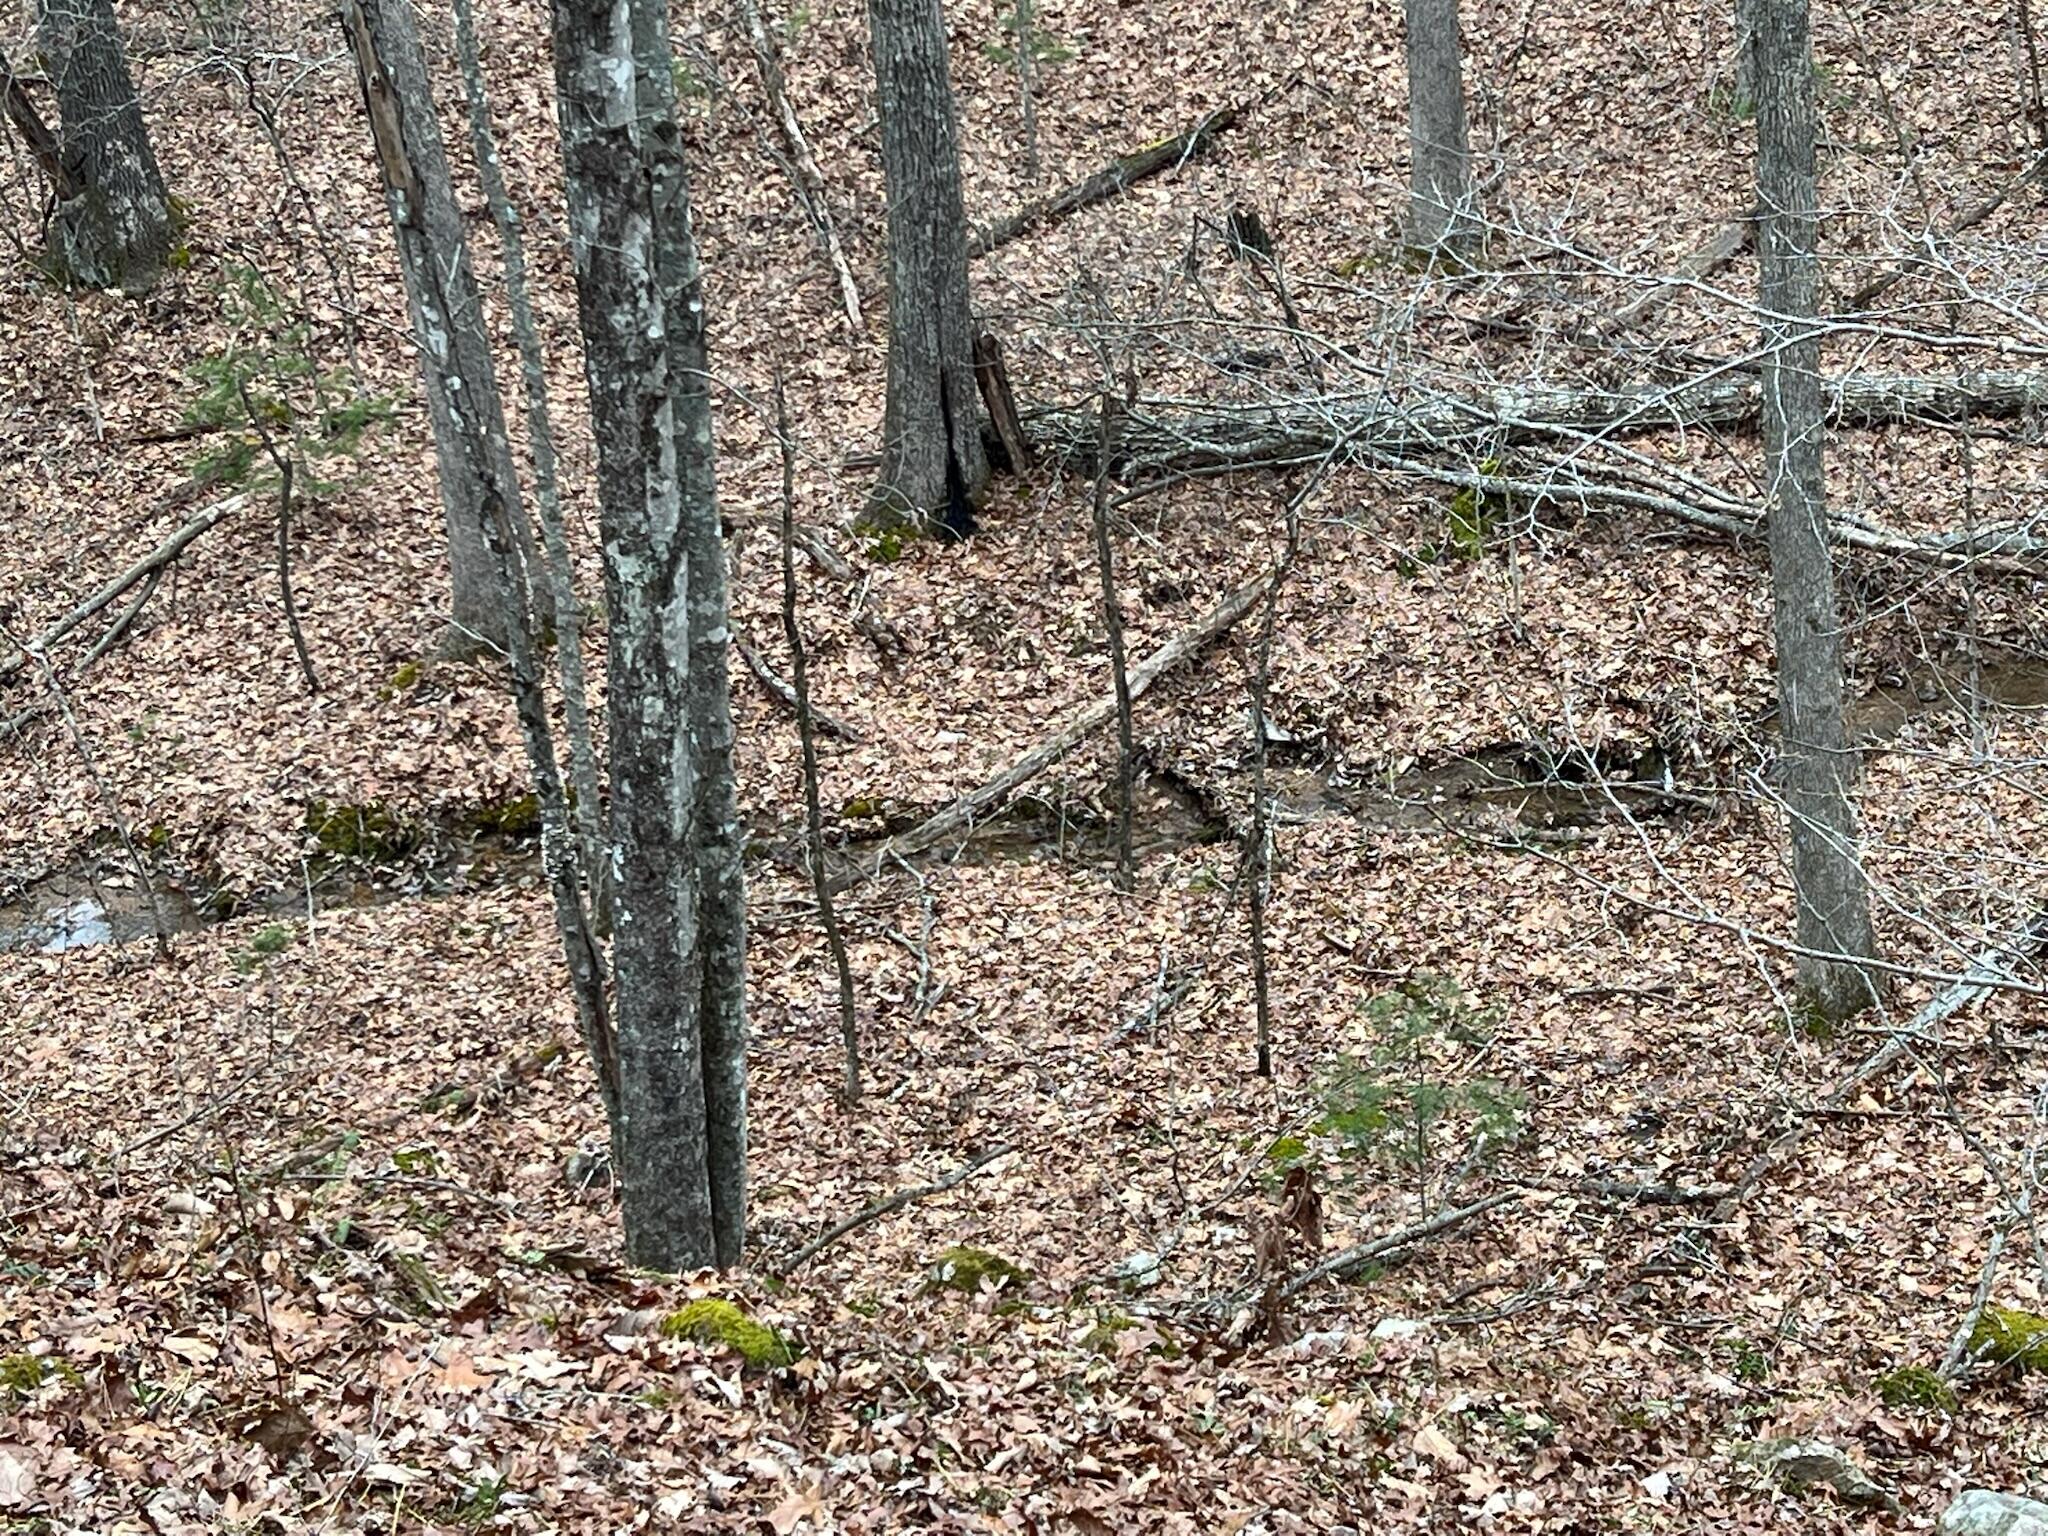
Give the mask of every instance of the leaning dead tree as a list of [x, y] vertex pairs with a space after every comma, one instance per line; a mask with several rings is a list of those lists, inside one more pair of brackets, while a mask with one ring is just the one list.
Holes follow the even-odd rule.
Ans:
[[[172, 250], [173, 217], [121, 40], [111, 0], [38, 0], [36, 39], [57, 94], [60, 124], [53, 186], [59, 203], [50, 252], [64, 276], [85, 286], [140, 294], [157, 284]], [[10, 96], [19, 89], [9, 76]]]
[[1744, 0], [1757, 105], [1757, 174], [1762, 335], [1761, 410], [1768, 492], [1768, 531], [1780, 715], [1780, 769], [1790, 832], [1797, 915], [1799, 985], [1804, 1004], [1828, 1020], [1850, 1014], [1875, 1001], [1874, 978], [1855, 962], [1876, 953], [1852, 796], [1859, 760], [1846, 746], [1840, 626], [1827, 527], [1823, 455], [1825, 403], [1820, 368], [1814, 84], [1807, 0]]
[[[345, 0], [341, 15], [351, 45], [404, 278], [434, 439], [451, 574], [451, 628], [443, 647], [455, 654], [484, 647], [503, 649], [509, 641], [508, 598], [487, 542], [484, 509], [491, 495], [503, 495], [512, 518], [519, 519], [517, 487], [478, 290], [433, 101], [424, 57], [409, 7], [384, 0]], [[473, 439], [480, 430], [488, 439], [480, 458]]]

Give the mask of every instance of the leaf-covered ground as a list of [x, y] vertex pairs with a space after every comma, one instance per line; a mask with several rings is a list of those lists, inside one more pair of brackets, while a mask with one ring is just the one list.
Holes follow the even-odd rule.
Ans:
[[[0, 958], [0, 1519], [67, 1530], [1367, 1531], [1925, 1528], [1959, 1486], [2022, 1486], [2047, 1452], [2029, 1378], [1977, 1373], [1951, 1404], [1899, 1369], [1942, 1365], [2015, 1200], [2031, 1199], [2040, 999], [1997, 997], [1832, 1109], [1816, 1106], [1959, 966], [2039, 905], [2045, 730], [2031, 583], [1850, 559], [1842, 577], [1869, 848], [1896, 987], [1882, 1016], [1827, 1039], [1788, 1026], [1783, 826], [1762, 787], [1772, 749], [1769, 615], [1759, 549], [1560, 499], [1503, 511], [1474, 559], [1449, 550], [1450, 489], [1347, 468], [1317, 486], [1274, 618], [1270, 771], [1279, 808], [1268, 922], [1276, 1076], [1258, 1079], [1239, 844], [1250, 802], [1249, 621], [1142, 700], [1138, 888], [1119, 895], [1103, 852], [1114, 761], [1091, 741], [1032, 786], [1030, 814], [911, 874], [893, 866], [846, 896], [869, 1093], [839, 1108], [835, 987], [795, 851], [797, 738], [784, 707], [735, 666], [752, 903], [754, 1263], [736, 1280], [669, 1280], [622, 1270], [596, 1107], [517, 804], [526, 780], [512, 714], [488, 669], [431, 657], [445, 599], [431, 453], [354, 84], [326, 19], [292, 6], [268, 16], [125, 17], [165, 170], [191, 212], [179, 273], [143, 303], [54, 293], [17, 260], [0, 273], [0, 623], [32, 636], [230, 487], [192, 484], [221, 435], [171, 438], [222, 357], [291, 354], [394, 408], [299, 506], [293, 576], [323, 691], [307, 694], [282, 625], [268, 488], [190, 549], [119, 646], [73, 677], [97, 629], [52, 652], [66, 705], [30, 670], [0, 691], [0, 898], [32, 917], [60, 871], [139, 911], [120, 826], [172, 901], [235, 913], [173, 937]], [[1083, 399], [1102, 383], [1088, 336], [1114, 336], [1148, 396], [1238, 401], [1329, 386], [1344, 358], [1273, 336], [1277, 299], [1217, 233], [1235, 203], [1262, 212], [1308, 335], [1355, 346], [1380, 381], [1624, 379], [1747, 348], [1744, 258], [1617, 351], [1573, 342], [1748, 203], [1747, 130], [1718, 11], [1601, 5], [1569, 21], [1517, 7], [1466, 7], [1476, 137], [1502, 155], [1496, 265], [1464, 279], [1413, 272], [1394, 241], [1406, 147], [1397, 8], [1041, 4], [1040, 176], [1025, 175], [1014, 81], [992, 13], [952, 9], [970, 217], [986, 220], [1231, 101], [1259, 103], [1209, 156], [977, 263], [975, 292], [1030, 405]], [[822, 742], [834, 837], [871, 839], [976, 784], [1109, 684], [1084, 485], [1051, 468], [1004, 484], [966, 545], [882, 548], [852, 533], [881, 419], [882, 344], [850, 335], [772, 144], [751, 61], [720, 11], [676, 21], [713, 329], [738, 631], [781, 671], [770, 381], [785, 372], [802, 455], [797, 513], [855, 566], [854, 589], [804, 568], [817, 700], [865, 739]], [[1832, 282], [1851, 289], [1925, 220], [1941, 227], [2010, 180], [2031, 152], [2002, 19], [1926, 3], [1819, 15]], [[1129, 503], [1117, 537], [1130, 650], [1144, 654], [1277, 556], [1299, 472], [1175, 486]], [[544, 40], [524, 11], [482, 17], [513, 192], [527, 213], [586, 593], [599, 589]], [[1838, 503], [1897, 530], [2023, 517], [2041, 488], [2036, 449], [1898, 429], [1840, 436], [1830, 458]], [[882, 198], [860, 7], [835, 2], [784, 21], [790, 78], [874, 324], [882, 320]], [[1954, 372], [1983, 362], [1944, 335], [2029, 332], [2039, 197], [2027, 190], [1952, 249], [1976, 303], [1918, 277], [1893, 292], [1906, 330], [1831, 342], [1830, 367]], [[1321, 1191], [1323, 1255], [1492, 1196], [1454, 1229], [1262, 1311], [1258, 1251], [1294, 1165]], [[1784, 1435], [1828, 1440], [1898, 1496], [1898, 1512], [1772, 1485], [1744, 1450]], [[794, 1348], [781, 1368], [662, 1324], [701, 1296], [731, 1297]], [[1722, 486], [1746, 486], [1755, 442], [1678, 433], [1637, 447]], [[775, 1273], [839, 1219], [1007, 1147], [969, 1177]], [[2021, 1224], [1992, 1274], [1995, 1300], [2039, 1307], [2035, 1243]], [[1024, 1272], [970, 1293], [930, 1282], [961, 1244]], [[853, 622], [866, 602], [906, 641], [883, 655]], [[225, 296], [259, 274], [273, 312]], [[249, 101], [274, 110], [289, 176]]]

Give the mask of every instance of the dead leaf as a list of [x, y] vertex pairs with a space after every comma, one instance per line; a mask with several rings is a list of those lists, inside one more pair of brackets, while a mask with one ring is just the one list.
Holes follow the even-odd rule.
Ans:
[[1470, 1466], [1469, 1461], [1453, 1441], [1433, 1424], [1423, 1424], [1415, 1433], [1412, 1444], [1415, 1451], [1437, 1462], [1452, 1473], [1462, 1472]]
[[820, 1514], [823, 1502], [815, 1488], [794, 1494], [767, 1514], [766, 1519], [778, 1536], [788, 1536], [802, 1520]]
[[29, 1507], [36, 1502], [35, 1472], [29, 1448], [17, 1443], [0, 1443], [0, 1509], [19, 1509]]

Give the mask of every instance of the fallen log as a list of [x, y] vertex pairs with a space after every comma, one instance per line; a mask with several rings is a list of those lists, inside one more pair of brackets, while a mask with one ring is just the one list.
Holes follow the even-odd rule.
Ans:
[[8, 681], [26, 665], [30, 654], [46, 652], [141, 581], [175, 561], [189, 544], [223, 520], [247, 505], [250, 496], [240, 492], [213, 504], [182, 526], [154, 550], [111, 580], [84, 602], [36, 636], [26, 651], [17, 650], [0, 657], [0, 681]]
[[[1743, 426], [1756, 420], [1760, 409], [1759, 380], [1731, 365], [1726, 371], [1671, 385], [1650, 385], [1612, 390], [1507, 385], [1473, 396], [1424, 391], [1402, 398], [1383, 386], [1352, 393], [1223, 408], [1172, 410], [1176, 402], [1140, 402], [1123, 413], [1114, 472], [1126, 480], [1269, 469], [1336, 456], [1353, 461], [1381, 453], [1454, 454], [1477, 462], [1500, 447], [1565, 437], [1617, 439], [1682, 428]], [[1948, 377], [1849, 375], [1825, 381], [1827, 421], [1835, 427], [1861, 427], [1891, 423], [2011, 420], [2048, 407], [2048, 370], [1991, 370]], [[1093, 409], [1087, 405], [1038, 409], [1030, 415], [1038, 440], [1089, 469], [1098, 434]]]
[[[1118, 705], [1114, 690], [1068, 715], [1054, 731], [986, 782], [961, 796], [924, 821], [880, 846], [873, 863], [836, 879], [835, 889], [843, 889], [876, 872], [892, 858], [907, 859], [965, 831], [1084, 739], [1117, 717]], [[1251, 610], [1272, 583], [1275, 573], [1267, 572], [1232, 589], [1194, 625], [1165, 643], [1128, 672], [1129, 696], [1134, 703], [1160, 676], [1203, 650]]]
[[1117, 159], [1091, 175], [1050, 196], [1031, 203], [975, 234], [970, 243], [970, 256], [983, 256], [1003, 246], [1042, 224], [1049, 223], [1113, 198], [1143, 181], [1177, 167], [1209, 148], [1219, 134], [1236, 124], [1245, 109], [1239, 105], [1229, 105], [1211, 113], [1186, 132], [1154, 142]]

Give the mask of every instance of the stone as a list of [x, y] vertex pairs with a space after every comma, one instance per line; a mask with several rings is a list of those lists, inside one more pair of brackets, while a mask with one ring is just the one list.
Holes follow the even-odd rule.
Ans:
[[1981, 1489], [1970, 1489], [1957, 1496], [1943, 1514], [1939, 1526], [1940, 1536], [2048, 1536], [2048, 1504], [2025, 1497]]

